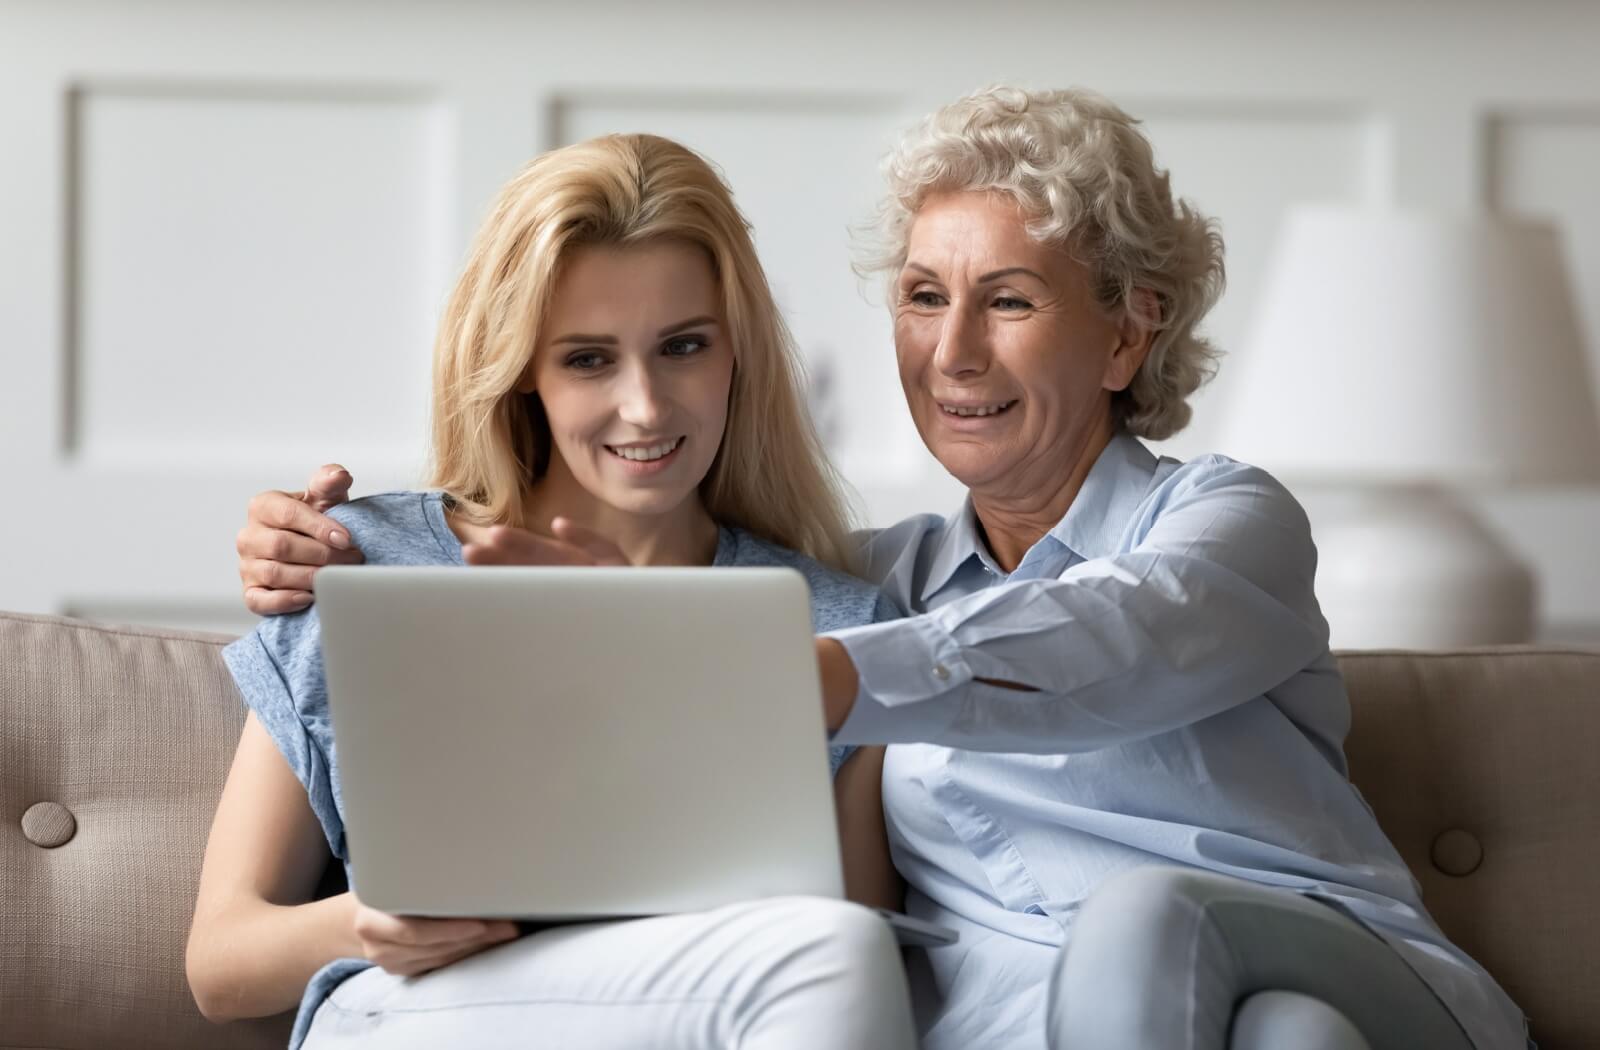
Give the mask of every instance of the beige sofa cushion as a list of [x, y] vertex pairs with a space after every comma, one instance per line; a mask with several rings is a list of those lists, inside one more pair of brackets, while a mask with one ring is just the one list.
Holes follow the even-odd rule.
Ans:
[[1450, 653], [1374, 652], [1339, 654], [1354, 708], [1354, 726], [1347, 747], [1352, 776], [1420, 883], [1428, 909], [1452, 939], [1493, 973], [1529, 1017], [1542, 1050], [1600, 1048], [1600, 800], [1600, 652], [1511, 647]]
[[[183, 947], [208, 824], [243, 721], [243, 707], [219, 657], [224, 636], [92, 625], [54, 618], [0, 613], [0, 1048], [279, 1048], [286, 1044], [289, 1017], [214, 1027], [198, 1016], [183, 976]], [[1341, 653], [1356, 716], [1348, 751], [1355, 780], [1423, 886], [1425, 901], [1445, 930], [1492, 971], [1531, 1016], [1543, 1050], [1600, 1047], [1600, 909], [1592, 866], [1600, 857], [1600, 653], [1505, 648], [1455, 654]]]
[[198, 1015], [183, 972], [184, 947], [209, 821], [243, 723], [244, 708], [218, 654], [226, 637], [169, 631], [100, 627], [54, 618], [0, 614], [0, 955], [0, 1047], [273, 1049], [287, 1045], [289, 1017], [215, 1027]]

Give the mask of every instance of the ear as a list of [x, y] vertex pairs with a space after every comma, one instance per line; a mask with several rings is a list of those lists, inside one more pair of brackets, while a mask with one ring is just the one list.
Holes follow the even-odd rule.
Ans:
[[531, 358], [523, 374], [516, 385], [515, 390], [518, 394], [527, 395], [537, 393], [536, 376], [534, 362]]
[[1146, 358], [1152, 346], [1160, 316], [1159, 298], [1153, 290], [1145, 288], [1135, 288], [1125, 304], [1117, 330], [1118, 341], [1106, 363], [1102, 381], [1103, 389], [1115, 392], [1126, 390]]

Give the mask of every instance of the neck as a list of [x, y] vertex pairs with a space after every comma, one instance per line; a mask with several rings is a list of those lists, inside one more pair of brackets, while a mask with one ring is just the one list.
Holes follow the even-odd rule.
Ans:
[[[1108, 418], [1087, 432], [1066, 457], [1068, 470], [1044, 485], [1016, 484], [1024, 471], [1017, 472], [1019, 478], [1008, 478], [1011, 484], [974, 488], [970, 493], [981, 535], [998, 565], [1008, 573], [1015, 570], [1028, 550], [1041, 539], [1066, 515], [1094, 464], [1115, 435], [1114, 423]], [[1058, 465], [1061, 459], [1052, 457]]]
[[559, 516], [606, 537], [618, 546], [633, 566], [703, 566], [712, 564], [718, 544], [718, 529], [696, 492], [671, 511], [662, 514], [646, 515], [626, 512], [600, 500], [578, 484], [557, 457], [553, 457], [549, 472], [528, 490], [523, 505], [526, 528], [536, 533], [549, 536], [551, 520]]

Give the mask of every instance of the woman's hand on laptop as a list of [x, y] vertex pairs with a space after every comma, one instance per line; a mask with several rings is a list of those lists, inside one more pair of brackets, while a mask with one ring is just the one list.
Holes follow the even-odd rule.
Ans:
[[448, 919], [395, 916], [359, 903], [354, 918], [354, 930], [366, 958], [388, 972], [401, 976], [418, 976], [517, 937], [516, 923], [502, 920]]
[[347, 501], [353, 478], [341, 465], [329, 464], [316, 471], [303, 492], [270, 490], [259, 493], [249, 503], [246, 526], [238, 533], [235, 546], [240, 557], [239, 571], [247, 609], [259, 615], [275, 615], [300, 611], [313, 603], [313, 575], [318, 568], [330, 564], [355, 564], [365, 560], [342, 527], [322, 512]]
[[463, 557], [471, 565], [557, 565], [626, 566], [630, 562], [617, 545], [605, 537], [564, 518], [558, 517], [551, 521], [552, 536], [543, 536], [521, 528], [499, 525], [484, 530], [481, 537], [463, 545]]

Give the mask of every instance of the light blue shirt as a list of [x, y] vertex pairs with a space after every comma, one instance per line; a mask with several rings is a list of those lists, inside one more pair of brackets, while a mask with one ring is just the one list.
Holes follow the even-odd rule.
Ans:
[[[1151, 863], [1184, 865], [1310, 894], [1344, 909], [1390, 943], [1438, 994], [1482, 1050], [1526, 1046], [1522, 1014], [1483, 970], [1446, 940], [1422, 906], [1419, 887], [1349, 779], [1342, 748], [1351, 712], [1313, 589], [1315, 553], [1307, 520], [1294, 498], [1264, 471], [1214, 455], [1186, 463], [1157, 458], [1132, 437], [1119, 434], [1097, 460], [1066, 516], [1007, 575], [981, 543], [970, 501], [954, 518], [913, 517], [871, 537], [869, 575], [912, 617], [836, 632], [861, 673], [860, 694], [835, 742], [889, 743], [883, 785], [891, 852], [908, 882], [908, 912], [961, 930], [961, 942], [929, 953], [943, 1004], [924, 1043], [927, 1048], [1041, 1048], [1046, 981], [1083, 901], [1106, 878]], [[983, 684], [977, 677], [1023, 683], [1039, 691], [1021, 692]]]
[[[343, 863], [348, 883], [355, 886], [345, 839], [342, 798], [321, 647], [319, 610], [313, 606], [297, 614], [264, 618], [255, 630], [228, 646], [222, 655], [241, 693], [304, 787], [332, 855]], [[334, 508], [328, 515], [344, 525], [371, 565], [463, 565], [461, 545], [447, 521], [440, 492], [396, 492], [358, 500]], [[720, 528], [713, 565], [783, 567], [799, 571], [809, 586], [813, 626], [818, 632], [898, 616], [900, 611], [874, 587], [741, 529]], [[320, 969], [307, 984], [289, 1046], [300, 1046], [316, 1010], [339, 983], [372, 965], [364, 959], [339, 959]], [[829, 748], [830, 766], [835, 773], [852, 748], [836, 744]]]

